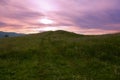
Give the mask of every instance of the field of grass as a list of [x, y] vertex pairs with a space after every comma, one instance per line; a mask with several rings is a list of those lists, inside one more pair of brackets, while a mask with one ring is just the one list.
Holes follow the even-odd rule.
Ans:
[[120, 34], [115, 34], [96, 36], [88, 36], [80, 35], [63, 31], [56, 31], [54, 32], [51, 31], [47, 32], [36, 34], [29, 35], [20, 37], [8, 38], [4, 38], [0, 39], [0, 80], [120, 80]]

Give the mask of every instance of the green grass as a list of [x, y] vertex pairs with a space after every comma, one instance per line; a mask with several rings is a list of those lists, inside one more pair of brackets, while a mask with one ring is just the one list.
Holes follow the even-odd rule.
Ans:
[[80, 35], [63, 31], [54, 31], [56, 32], [48, 31], [50, 32], [46, 32], [38, 34], [34, 34], [21, 37], [10, 38], [6, 38], [0, 39], [0, 80], [120, 80], [120, 34], [103, 35], [99, 36], [88, 36]]

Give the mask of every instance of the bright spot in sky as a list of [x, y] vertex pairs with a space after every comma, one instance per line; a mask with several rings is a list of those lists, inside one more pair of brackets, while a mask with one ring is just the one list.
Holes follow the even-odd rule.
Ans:
[[53, 24], [55, 22], [52, 20], [47, 18], [43, 18], [39, 20], [40, 23], [45, 24]]

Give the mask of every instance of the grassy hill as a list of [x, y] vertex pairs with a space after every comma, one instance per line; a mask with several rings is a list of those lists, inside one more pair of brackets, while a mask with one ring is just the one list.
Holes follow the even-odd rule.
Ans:
[[48, 31], [50, 32], [45, 32], [37, 34], [35, 34], [19, 37], [10, 38], [6, 38], [0, 39], [0, 80], [120, 80], [120, 34], [115, 34], [96, 36], [86, 36], [64, 31], [54, 31], [56, 32]]

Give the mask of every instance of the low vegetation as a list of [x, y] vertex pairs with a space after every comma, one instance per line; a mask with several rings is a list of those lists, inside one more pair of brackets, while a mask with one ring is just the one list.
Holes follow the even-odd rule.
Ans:
[[99, 36], [90, 36], [80, 35], [64, 31], [54, 31], [56, 32], [48, 31], [50, 32], [45, 32], [37, 34], [28, 35], [20, 37], [4, 38], [0, 39], [0, 80], [120, 80], [120, 34], [101, 35]]

